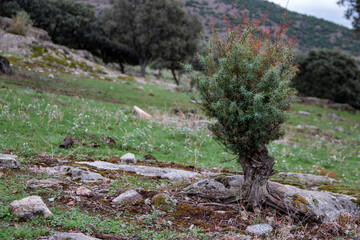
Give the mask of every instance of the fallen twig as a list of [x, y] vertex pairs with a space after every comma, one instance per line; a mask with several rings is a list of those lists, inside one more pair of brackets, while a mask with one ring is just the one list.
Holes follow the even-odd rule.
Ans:
[[126, 240], [129, 238], [125, 238], [121, 236], [114, 234], [103, 234], [97, 231], [93, 225], [89, 223], [88, 225], [92, 230], [95, 236], [96, 237], [102, 239], [108, 239], [112, 240], [110, 239], [117, 240]]

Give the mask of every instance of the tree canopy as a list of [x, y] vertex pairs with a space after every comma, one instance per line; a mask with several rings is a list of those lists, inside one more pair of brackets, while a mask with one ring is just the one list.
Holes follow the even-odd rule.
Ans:
[[347, 6], [347, 9], [345, 13], [345, 17], [348, 19], [352, 19], [352, 24], [355, 30], [359, 35], [360, 31], [360, 0], [339, 0], [338, 3], [339, 4], [345, 6]]
[[[196, 41], [192, 38], [199, 36], [195, 33], [199, 28], [199, 23], [195, 22], [195, 27], [190, 24], [183, 4], [176, 0], [113, 0], [113, 7], [105, 11], [104, 18], [104, 28], [108, 36], [111, 36], [111, 40], [124, 44], [136, 52], [141, 68], [141, 73], [144, 77], [146, 67], [150, 62], [160, 58], [169, 66], [175, 62], [184, 60], [188, 55], [190, 50], [196, 50]], [[195, 44], [191, 43], [193, 40]]]

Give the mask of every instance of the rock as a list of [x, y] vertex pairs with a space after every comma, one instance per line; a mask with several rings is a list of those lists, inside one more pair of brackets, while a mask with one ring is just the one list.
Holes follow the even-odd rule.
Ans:
[[178, 201], [174, 198], [167, 194], [163, 193], [155, 195], [151, 200], [151, 203], [153, 207], [157, 210], [163, 211], [167, 212], [173, 210], [177, 205]]
[[[269, 191], [280, 198], [280, 199], [293, 208], [308, 212], [308, 216], [310, 216], [321, 222], [329, 222], [336, 221], [341, 216], [347, 216], [360, 217], [360, 206], [353, 202], [354, 198], [349, 196], [325, 192], [313, 191], [301, 189], [293, 186], [285, 185], [269, 181]], [[218, 199], [223, 202], [228, 203], [234, 202], [239, 199], [239, 195], [244, 179], [244, 175], [237, 175], [235, 176], [220, 176], [203, 180], [186, 188], [189, 194], [200, 194], [211, 199]]]
[[11, 65], [10, 67], [10, 63], [4, 56], [3, 58], [0, 54], [0, 74], [11, 74], [12, 72]]
[[51, 39], [48, 34], [47, 31], [44, 30], [39, 28], [35, 28], [31, 27], [27, 32], [27, 37], [33, 38], [34, 40], [39, 41], [39, 40], [44, 41], [51, 41]]
[[3, 168], [19, 168], [19, 163], [17, 159], [17, 156], [15, 155], [4, 154], [0, 154], [0, 169]]
[[139, 91], [143, 91], [146, 89], [142, 86], [138, 86], [134, 88], [135, 90]]
[[137, 191], [133, 190], [129, 190], [125, 192], [119, 195], [119, 196], [112, 200], [112, 202], [122, 204], [126, 204], [131, 203], [133, 204], [139, 201], [143, 200], [142, 194], [141, 196]]
[[133, 111], [133, 113], [141, 118], [146, 119], [151, 119], [152, 117], [152, 116], [136, 106], [134, 106]]
[[345, 132], [345, 129], [342, 127], [335, 127], [334, 130], [341, 132]]
[[310, 113], [305, 111], [300, 111], [298, 112], [300, 115], [309, 116], [310, 116]]
[[129, 172], [133, 172], [142, 176], [157, 177], [170, 179], [193, 178], [195, 178], [199, 176], [199, 174], [195, 172], [188, 171], [168, 168], [162, 168], [145, 166], [133, 165], [121, 165], [100, 161], [96, 161], [94, 162], [76, 162], [79, 164], [84, 164], [95, 167], [100, 169], [115, 170], [120, 170]]
[[53, 217], [53, 215], [41, 198], [42, 197], [36, 196], [31, 196], [24, 198], [21, 200], [17, 200], [13, 201], [10, 205], [10, 210], [13, 215], [22, 219], [30, 220], [39, 215], [42, 216], [47, 219]]
[[32, 179], [27, 181], [28, 187], [32, 189], [41, 188], [54, 188], [52, 187], [59, 188], [60, 186], [60, 185], [62, 182], [52, 178], [48, 178], [50, 179], [39, 179], [41, 180], [36, 179]]
[[247, 234], [260, 235], [260, 236], [268, 234], [272, 232], [273, 230], [273, 229], [270, 225], [266, 224], [258, 224], [256, 225], [249, 226], [246, 228], [246, 232]]
[[83, 186], [82, 186], [76, 189], [76, 195], [90, 197], [90, 196], [94, 196], [94, 192], [93, 192], [89, 189]]
[[91, 237], [83, 234], [81, 233], [68, 233], [58, 232], [54, 234], [47, 240], [99, 240], [101, 239]]
[[72, 138], [70, 137], [66, 137], [65, 139], [64, 137], [63, 143], [62, 143], [58, 146], [61, 148], [68, 148], [72, 146], [74, 142]]
[[320, 185], [327, 184], [341, 183], [337, 180], [326, 176], [322, 176], [310, 174], [297, 173], [285, 172], [284, 172], [277, 173], [281, 176], [280, 177], [286, 178], [288, 177], [298, 179], [301, 181], [305, 182], [303, 183], [316, 184], [322, 184]]
[[334, 113], [329, 113], [328, 118], [329, 118], [333, 120], [339, 121], [343, 121], [343, 118]]
[[52, 79], [54, 79], [54, 75], [53, 74], [49, 74], [48, 77]]
[[47, 172], [50, 174], [61, 175], [67, 175], [71, 177], [71, 178], [75, 180], [79, 180], [83, 182], [92, 182], [101, 181], [106, 182], [111, 180], [109, 179], [104, 177], [100, 174], [85, 170], [80, 169], [75, 167], [67, 166], [55, 166], [57, 167], [47, 168]]
[[121, 163], [128, 164], [136, 164], [137, 162], [137, 161], [134, 154], [130, 153], [128, 153], [124, 155], [120, 158], [121, 162]]
[[355, 113], [356, 111], [357, 110], [348, 104], [332, 103], [327, 106], [330, 108], [336, 110], [347, 111], [351, 113]]
[[92, 62], [96, 62], [96, 61], [93, 55], [89, 52], [85, 50], [75, 50], [75, 53], [81, 57], [88, 60]]

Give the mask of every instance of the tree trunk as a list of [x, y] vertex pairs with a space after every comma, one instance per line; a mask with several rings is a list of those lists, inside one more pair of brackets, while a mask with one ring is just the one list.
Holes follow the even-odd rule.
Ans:
[[145, 62], [140, 63], [141, 69], [141, 75], [144, 79], [146, 75], [146, 71], [147, 61], [143, 61]]
[[267, 206], [276, 210], [284, 214], [289, 214], [294, 218], [300, 220], [310, 220], [315, 222], [320, 221], [316, 217], [301, 209], [295, 208], [280, 199], [280, 197], [273, 193], [269, 192], [268, 187], [268, 179], [278, 171], [273, 169], [274, 163], [274, 159], [268, 155], [268, 151], [265, 146], [263, 149], [257, 152], [250, 157], [246, 158], [238, 158], [244, 172], [244, 184], [242, 185], [242, 189], [240, 193], [240, 199], [245, 206], [250, 210], [260, 209], [261, 210], [263, 206]]
[[177, 79], [175, 70], [172, 68], [171, 67], [171, 71], [173, 75], [174, 80], [177, 86], [181, 85], [180, 84], [179, 80]]
[[268, 152], [265, 146], [262, 150], [257, 152], [250, 157], [246, 158], [239, 158], [239, 161], [243, 169], [244, 173], [244, 183], [241, 194], [241, 199], [248, 209], [254, 209], [258, 208], [261, 209], [265, 204], [268, 198], [269, 194], [267, 186], [267, 182], [271, 176], [277, 172], [273, 170], [274, 160], [272, 157], [268, 156]]
[[122, 74], [125, 74], [125, 70], [124, 66], [122, 62], [119, 62], [119, 64], [121, 71]]

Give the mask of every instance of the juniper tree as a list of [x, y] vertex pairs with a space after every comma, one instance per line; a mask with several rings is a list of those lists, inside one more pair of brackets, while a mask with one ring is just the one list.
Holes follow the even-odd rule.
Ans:
[[[288, 117], [287, 111], [289, 110], [294, 98], [294, 90], [289, 87], [290, 81], [296, 75], [297, 67], [292, 63], [293, 57], [290, 40], [284, 42], [283, 37], [286, 27], [268, 29], [257, 20], [243, 19], [240, 25], [227, 29], [223, 37], [214, 30], [206, 45], [206, 54], [198, 57], [200, 63], [204, 66], [203, 75], [190, 74], [193, 81], [199, 93], [201, 107], [208, 116], [217, 120], [209, 126], [215, 138], [231, 152], [237, 155], [237, 159], [244, 171], [244, 182], [240, 196], [246, 206], [251, 209], [260, 208], [266, 203], [271, 206], [285, 211], [286, 207], [268, 192], [267, 181], [276, 172], [273, 168], [274, 164], [274, 158], [268, 155], [267, 144], [271, 141], [277, 139], [283, 135], [281, 125]], [[186, 64], [185, 69], [191, 73], [191, 66]]]

